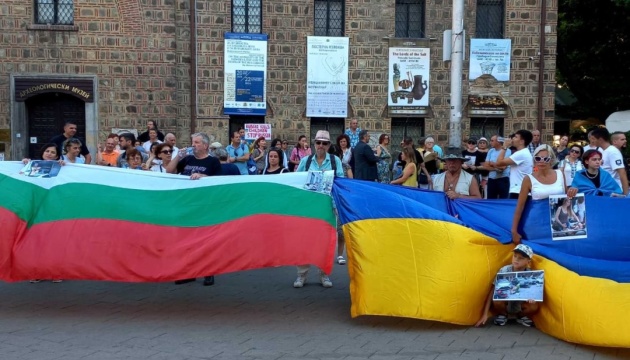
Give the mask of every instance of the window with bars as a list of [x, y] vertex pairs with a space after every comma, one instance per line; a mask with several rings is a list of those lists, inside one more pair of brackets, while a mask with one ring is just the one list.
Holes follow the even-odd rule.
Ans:
[[232, 0], [232, 32], [239, 33], [262, 33], [262, 0]]
[[345, 0], [314, 0], [314, 36], [344, 36], [345, 11]]
[[321, 130], [325, 130], [329, 132], [332, 143], [336, 143], [337, 137], [343, 134], [345, 130], [344, 128], [345, 120], [344, 118], [328, 118], [312, 117], [310, 121], [310, 143], [313, 144], [317, 131]]
[[391, 127], [391, 143], [390, 147], [392, 152], [400, 152], [401, 148], [400, 143], [403, 141], [404, 137], [411, 137], [416, 145], [418, 144], [420, 139], [424, 136], [424, 129], [425, 125], [424, 118], [392, 118]]
[[425, 18], [425, 0], [396, 0], [395, 19], [395, 37], [400, 38], [424, 38], [425, 36], [424, 28]]
[[505, 7], [504, 0], [477, 0], [476, 27], [476, 38], [497, 39], [504, 38], [504, 27]]
[[73, 0], [35, 0], [35, 24], [58, 25], [73, 25], [74, 19], [74, 13]]
[[504, 132], [504, 118], [470, 118], [470, 135], [469, 137], [478, 139], [485, 136], [488, 140], [493, 135], [497, 135], [503, 136]]

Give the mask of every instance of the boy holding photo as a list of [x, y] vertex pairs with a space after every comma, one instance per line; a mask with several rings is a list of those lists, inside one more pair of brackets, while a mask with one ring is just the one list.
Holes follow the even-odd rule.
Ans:
[[[487, 298], [483, 310], [483, 314], [479, 321], [474, 325], [478, 327], [485, 324], [488, 318], [488, 312], [491, 305], [495, 311], [499, 314], [494, 321], [495, 325], [503, 326], [507, 323], [509, 314], [514, 314], [517, 318], [517, 323], [521, 324], [527, 327], [533, 326], [533, 321], [528, 317], [537, 312], [539, 308], [538, 304], [532, 299], [525, 301], [493, 301], [493, 296], [495, 291], [496, 281], [496, 276]], [[515, 246], [511, 265], [506, 265], [499, 270], [498, 274], [511, 272], [530, 271], [531, 260], [534, 254], [530, 246], [522, 244]]]

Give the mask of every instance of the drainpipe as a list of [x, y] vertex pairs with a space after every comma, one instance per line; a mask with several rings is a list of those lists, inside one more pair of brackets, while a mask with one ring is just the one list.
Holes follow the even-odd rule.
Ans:
[[545, 57], [546, 37], [545, 39], [546, 16], [546, 0], [541, 0], [541, 9], [540, 32], [539, 64], [538, 97], [538, 106], [537, 129], [542, 132], [544, 112], [543, 101], [544, 89], [544, 85]]
[[198, 67], [197, 60], [197, 17], [196, 0], [189, 0], [190, 20], [190, 56], [191, 60], [190, 79], [191, 86], [190, 87], [190, 110], [191, 114], [190, 123], [190, 135], [196, 133], [196, 125], [198, 110], [197, 97], [198, 93], [197, 76]]

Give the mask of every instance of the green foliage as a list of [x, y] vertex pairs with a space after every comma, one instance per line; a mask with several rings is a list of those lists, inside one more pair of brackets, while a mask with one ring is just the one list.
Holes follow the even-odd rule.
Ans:
[[559, 0], [557, 68], [557, 82], [568, 86], [579, 101], [569, 109], [561, 110], [572, 117], [591, 116], [604, 119], [614, 111], [630, 109], [630, 57], [630, 0]]

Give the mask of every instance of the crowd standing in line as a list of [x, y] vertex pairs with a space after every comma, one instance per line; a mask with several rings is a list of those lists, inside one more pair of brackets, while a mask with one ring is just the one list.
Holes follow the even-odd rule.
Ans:
[[[96, 154], [97, 165], [184, 175], [195, 181], [207, 176], [260, 174], [265, 175], [281, 174], [292, 171], [307, 171], [334, 170], [337, 177], [345, 177], [388, 184], [442, 191], [451, 199], [471, 198], [480, 199], [484, 195], [490, 199], [518, 198], [512, 226], [513, 243], [518, 244], [511, 267], [515, 271], [526, 269], [534, 253], [525, 245], [521, 244], [520, 223], [523, 210], [527, 201], [545, 199], [552, 195], [566, 194], [570, 199], [579, 192], [590, 195], [623, 197], [628, 194], [628, 184], [620, 151], [627, 144], [624, 133], [609, 134], [605, 128], [596, 129], [588, 133], [589, 144], [583, 148], [578, 144], [568, 145], [568, 136], [561, 137], [559, 147], [553, 148], [540, 142], [540, 131], [519, 130], [505, 139], [496, 133], [489, 138], [469, 139], [461, 156], [453, 155], [444, 156], [442, 150], [431, 136], [421, 140], [421, 148], [416, 148], [412, 138], [405, 136], [401, 143], [401, 151], [396, 161], [390, 149], [391, 137], [387, 134], [380, 134], [377, 147], [371, 148], [369, 131], [360, 129], [356, 120], [351, 120], [349, 128], [332, 143], [328, 131], [317, 131], [312, 147], [305, 135], [300, 136], [294, 148], [290, 150], [288, 140], [273, 139], [268, 147], [265, 137], [258, 138], [251, 149], [244, 139], [244, 128], [232, 133], [229, 145], [225, 147], [217, 141], [210, 144], [210, 138], [202, 132], [191, 135], [192, 147], [178, 149], [174, 133], [162, 134], [154, 121], [149, 121], [145, 132], [136, 139], [132, 133], [110, 134]], [[62, 165], [66, 163], [91, 163], [91, 156], [84, 142], [76, 137], [76, 124], [67, 122], [63, 133], [53, 138], [42, 150], [41, 159], [59, 161]], [[508, 315], [516, 311], [518, 322], [529, 327], [534, 323], [527, 317], [537, 309], [529, 301], [519, 305], [498, 305], [490, 299], [485, 314], [479, 323], [486, 323], [488, 310], [492, 305], [500, 314], [494, 324], [504, 325]], [[300, 288], [306, 283], [310, 265], [300, 265], [293, 287]], [[338, 227], [337, 264], [345, 265], [343, 231]], [[571, 216], [572, 209], [560, 206], [557, 215], [560, 225], [563, 218]], [[333, 287], [329, 276], [320, 270], [319, 281], [323, 287]], [[203, 286], [214, 285], [214, 276], [204, 276]], [[181, 279], [176, 284], [191, 282], [196, 279]]]

